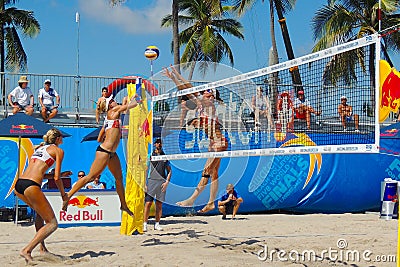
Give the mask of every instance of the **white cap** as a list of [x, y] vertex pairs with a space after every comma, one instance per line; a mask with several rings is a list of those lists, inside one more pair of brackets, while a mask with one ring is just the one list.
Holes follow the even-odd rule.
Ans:
[[112, 99], [113, 99], [113, 95], [111, 93], [110, 97], [106, 98], [106, 109], [108, 112], [109, 108], [109, 104]]
[[342, 96], [341, 99], [346, 99], [347, 101], [347, 97], [346, 96]]
[[47, 79], [44, 81], [44, 84], [49, 83], [51, 83], [51, 80]]

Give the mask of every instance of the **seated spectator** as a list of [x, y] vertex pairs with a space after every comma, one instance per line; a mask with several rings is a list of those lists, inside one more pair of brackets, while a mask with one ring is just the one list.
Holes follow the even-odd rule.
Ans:
[[[33, 113], [34, 98], [32, 92], [28, 86], [28, 83], [27, 76], [20, 76], [18, 83], [20, 85], [15, 88], [9, 93], [8, 98], [9, 105], [14, 109], [12, 110], [13, 114], [15, 114], [20, 111], [24, 110], [27, 115], [32, 115]], [[14, 102], [13, 100], [14, 97]]]
[[218, 202], [218, 208], [219, 210], [222, 214], [222, 219], [226, 219], [226, 215], [228, 214], [232, 214], [232, 219], [234, 219], [238, 210], [240, 205], [243, 201], [242, 197], [240, 196], [234, 188], [233, 184], [228, 184], [226, 188], [226, 193], [222, 196]]
[[[57, 92], [57, 91], [50, 87], [51, 85], [51, 81], [47, 78], [44, 82], [44, 87], [39, 90], [38, 97], [39, 103], [41, 107], [41, 114], [44, 122], [48, 123], [53, 117], [55, 117], [58, 112], [58, 108], [60, 103], [60, 97]], [[56, 99], [56, 103], [54, 103], [54, 98]]]
[[263, 90], [261, 86], [257, 86], [256, 91], [256, 95], [252, 97], [251, 103], [254, 114], [255, 123], [256, 129], [259, 129], [261, 125], [260, 120], [260, 115], [263, 117], [267, 119], [269, 129], [273, 129], [273, 120], [271, 114], [272, 110], [271, 112], [270, 102], [267, 96], [263, 94]]
[[304, 91], [300, 90], [297, 94], [298, 96], [294, 102], [295, 118], [303, 120], [306, 120], [307, 125], [307, 129], [310, 129], [311, 116], [311, 112], [318, 116], [322, 113], [314, 110], [309, 101], [305, 98], [304, 93]]
[[108, 91], [107, 87], [103, 87], [102, 90], [102, 96], [97, 100], [96, 105], [97, 103], [96, 114], [96, 123], [99, 123], [100, 121], [100, 117], [101, 113], [105, 112], [105, 110], [103, 110], [99, 107], [101, 106], [100, 103], [104, 101], [105, 101], [108, 96]]
[[[86, 175], [84, 171], [82, 170], [79, 171], [77, 176], [78, 180], [82, 178]], [[85, 185], [82, 189], [87, 189]], [[73, 187], [76, 183], [76, 182], [72, 185]]]
[[352, 106], [348, 105], [347, 102], [347, 98], [346, 96], [342, 96], [341, 98], [341, 102], [338, 106], [338, 112], [343, 128], [344, 131], [347, 131], [347, 123], [352, 122], [354, 119], [355, 125], [355, 132], [359, 132], [359, 118], [358, 114], [353, 114], [353, 111]]
[[294, 125], [293, 103], [288, 92], [286, 91], [285, 91], [281, 93], [277, 103], [278, 120], [277, 124], [277, 128], [280, 128], [280, 131], [283, 132], [293, 131]]
[[100, 182], [100, 179], [101, 175], [98, 175], [93, 181], [87, 184], [86, 189], [105, 189], [104, 184]]

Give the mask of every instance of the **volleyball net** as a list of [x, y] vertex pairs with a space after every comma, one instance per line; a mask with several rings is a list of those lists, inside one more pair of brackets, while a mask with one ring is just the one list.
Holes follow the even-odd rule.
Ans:
[[[208, 78], [191, 80], [191, 87], [181, 90], [167, 77], [154, 84], [160, 89], [162, 83], [169, 83], [158, 95], [152, 97], [153, 119], [153, 132], [162, 136], [165, 155], [152, 158], [153, 160], [274, 155], [325, 153], [379, 153], [379, 123], [378, 119], [379, 77], [378, 63], [380, 52], [379, 38], [376, 34], [363, 38], [275, 65], [249, 72], [219, 79], [218, 75]], [[191, 73], [200, 73], [204, 68], [201, 62], [181, 69], [182, 76], [189, 77]], [[208, 71], [213, 72], [217, 67], [208, 66]]]

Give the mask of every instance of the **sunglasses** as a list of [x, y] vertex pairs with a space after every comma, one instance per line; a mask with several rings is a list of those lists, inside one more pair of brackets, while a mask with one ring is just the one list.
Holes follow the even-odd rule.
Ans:
[[78, 177], [84, 177], [86, 175], [82, 174], [78, 174]]

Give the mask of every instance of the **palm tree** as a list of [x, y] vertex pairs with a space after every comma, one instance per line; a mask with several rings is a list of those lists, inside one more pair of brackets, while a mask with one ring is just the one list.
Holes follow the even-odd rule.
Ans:
[[[315, 16], [312, 21], [313, 25], [314, 37], [316, 41], [313, 51], [317, 51], [366, 36], [379, 32], [379, 19], [378, 21], [379, 3], [375, 0], [366, 0], [362, 1], [356, 0], [330, 0], [327, 4], [317, 11]], [[325, 83], [335, 84], [340, 80], [348, 84], [355, 78], [354, 67], [358, 62], [365, 72], [366, 68], [363, 55], [365, 51], [360, 49], [341, 55], [332, 59], [326, 67], [324, 77]], [[382, 28], [389, 28], [400, 24], [400, 15], [394, 13], [400, 8], [398, 0], [381, 0], [382, 6]], [[381, 44], [384, 57], [391, 64], [390, 57], [388, 51], [390, 50], [398, 52], [400, 49], [400, 33], [397, 31], [382, 37]], [[375, 86], [375, 59], [375, 48], [371, 44], [369, 52], [369, 71], [371, 84]], [[373, 103], [375, 89], [371, 88], [371, 99]]]
[[[26, 36], [32, 38], [37, 36], [40, 31], [40, 23], [36, 20], [32, 11], [21, 10], [14, 7], [4, 8], [8, 5], [15, 4], [18, 0], [0, 0], [1, 5], [0, 10], [0, 21], [2, 29], [0, 36], [0, 43], [2, 71], [4, 71], [4, 65], [8, 71], [25, 71], [27, 68], [27, 57], [23, 48], [22, 43], [18, 34], [19, 30]], [[7, 53], [3, 53], [5, 49]]]
[[[286, 20], [283, 14], [285, 14], [293, 9], [294, 5], [295, 7], [296, 0], [269, 0], [270, 20], [270, 35], [272, 47], [271, 46], [270, 56], [271, 58], [269, 59], [270, 65], [279, 63], [275, 32], [275, 10], [278, 16], [278, 20], [281, 26], [281, 30], [287, 54], [289, 60], [294, 59], [294, 55], [286, 23]], [[277, 86], [278, 80], [278, 73], [272, 73], [270, 77], [268, 82], [271, 89], [271, 94], [270, 98], [273, 102], [273, 112], [275, 113], [277, 94], [278, 96], [278, 90]], [[238, 11], [239, 15], [243, 14], [245, 10], [249, 8], [254, 5], [257, 0], [233, 0], [235, 6]], [[292, 75], [292, 79], [293, 83], [297, 85], [301, 85], [301, 78], [298, 69], [293, 69]], [[297, 91], [300, 90], [301, 86], [297, 86]]]
[[[179, 23], [188, 27], [179, 33], [179, 38], [180, 47], [185, 45], [181, 59], [181, 63], [196, 62], [202, 61], [200, 69], [204, 72], [208, 66], [207, 62], [213, 62], [220, 63], [226, 56], [232, 66], [234, 63], [233, 53], [227, 42], [222, 35], [224, 32], [240, 39], [244, 39], [242, 32], [242, 27], [241, 23], [234, 19], [226, 18], [226, 15], [233, 11], [233, 6], [221, 6], [220, 1], [188, 0], [179, 0], [179, 11], [185, 11], [185, 15], [178, 15]], [[162, 20], [161, 26], [166, 27], [171, 26], [172, 16], [167, 14]], [[190, 79], [194, 69], [194, 63], [191, 67], [191, 73], [188, 78]]]
[[174, 66], [175, 65], [178, 72], [180, 72], [180, 59], [179, 40], [179, 18], [178, 20], [179, 12], [179, 0], [173, 0], [172, 3], [172, 20], [173, 44]]
[[[0, 41], [0, 58], [1, 64], [0, 71], [4, 74], [5, 68], [10, 71], [23, 71], [27, 70], [27, 56], [23, 48], [18, 32], [19, 30], [24, 35], [31, 38], [36, 37], [40, 31], [40, 23], [36, 20], [32, 11], [22, 10], [12, 7], [5, 8], [9, 5], [15, 4], [18, 0], [0, 0], [0, 22], [1, 26]], [[4, 76], [2, 73], [1, 78], [1, 82], [3, 99], [2, 100], [5, 106], [5, 83]]]

